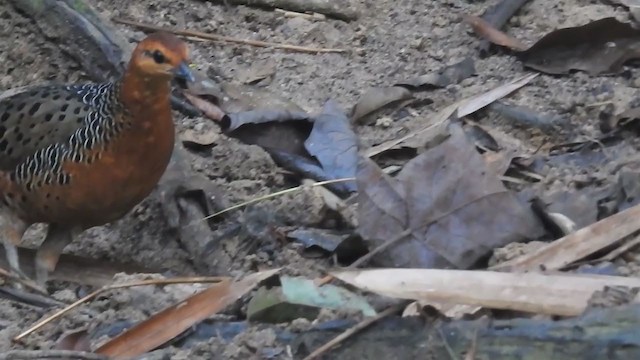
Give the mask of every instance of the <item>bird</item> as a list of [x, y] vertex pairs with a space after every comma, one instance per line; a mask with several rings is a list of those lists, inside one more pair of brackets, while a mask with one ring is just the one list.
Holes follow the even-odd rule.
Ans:
[[35, 285], [43, 289], [64, 248], [87, 229], [119, 220], [152, 192], [168, 165], [174, 148], [175, 132], [170, 103], [171, 84], [174, 78], [181, 79], [185, 85], [195, 80], [189, 61], [189, 50], [186, 43], [171, 33], [157, 32], [147, 36], [136, 45], [122, 75], [111, 82], [37, 86], [0, 100], [0, 233], [10, 270], [17, 276], [26, 277], [19, 264], [17, 248], [26, 230], [33, 224], [42, 223], [48, 224], [47, 234], [35, 253]]

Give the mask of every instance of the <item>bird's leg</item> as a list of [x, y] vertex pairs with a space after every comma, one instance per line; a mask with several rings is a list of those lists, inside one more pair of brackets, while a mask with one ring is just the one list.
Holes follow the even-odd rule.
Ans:
[[36, 270], [36, 279], [39, 286], [44, 287], [49, 275], [55, 268], [61, 255], [63, 250], [68, 244], [72, 242], [75, 232], [71, 229], [54, 224], [50, 224], [45, 239], [36, 252], [36, 262], [35, 266]]
[[19, 259], [17, 250], [17, 246], [21, 241], [24, 234], [28, 226], [22, 221], [16, 218], [9, 213], [8, 212], [0, 211], [0, 233], [2, 236], [2, 240], [6, 253], [5, 255], [11, 272], [24, 279], [29, 279], [21, 270], [19, 264]]

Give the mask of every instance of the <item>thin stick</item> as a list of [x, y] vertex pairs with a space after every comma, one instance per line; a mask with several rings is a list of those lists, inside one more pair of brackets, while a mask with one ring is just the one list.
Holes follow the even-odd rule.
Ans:
[[71, 310], [104, 292], [117, 289], [151, 285], [165, 285], [191, 283], [208, 283], [224, 281], [230, 279], [226, 277], [186, 277], [182, 278], [144, 280], [122, 284], [109, 285], [101, 288], [87, 295], [64, 308], [58, 311], [52, 315], [38, 322], [24, 332], [13, 338], [13, 341], [17, 342], [51, 322], [59, 318]]
[[106, 360], [109, 358], [103, 355], [81, 351], [57, 350], [13, 350], [0, 354], [0, 360], [26, 360], [61, 359], [93, 360]]
[[310, 184], [305, 184], [266, 195], [261, 197], [255, 198], [247, 201], [227, 208], [207, 216], [200, 221], [203, 221], [215, 217], [227, 212], [261, 201], [273, 198], [300, 190], [307, 187], [315, 187], [330, 184], [349, 181], [354, 181], [356, 178], [343, 178], [318, 182]]
[[50, 296], [45, 296], [21, 290], [14, 287], [6, 287], [2, 286], [0, 289], [0, 297], [5, 298], [9, 300], [19, 302], [30, 305], [44, 308], [53, 307], [60, 307], [65, 306], [69, 303], [62, 302], [55, 299]]
[[401, 310], [407, 304], [403, 302], [387, 309], [375, 316], [367, 318], [342, 333], [320, 347], [307, 356], [302, 360], [310, 360], [315, 359], [323, 355], [333, 347], [343, 342], [350, 337], [373, 323], [378, 321]]
[[125, 19], [115, 17], [111, 19], [113, 22], [132, 26], [149, 31], [163, 31], [172, 33], [178, 35], [216, 41], [235, 43], [259, 47], [268, 47], [307, 53], [344, 53], [348, 50], [342, 49], [309, 47], [286, 44], [267, 42], [255, 40], [241, 39], [214, 34], [191, 30], [170, 28], [161, 27]]
[[[485, 20], [494, 27], [499, 30], [504, 26], [513, 15], [518, 12], [520, 8], [531, 0], [502, 0], [497, 4], [490, 8], [483, 14], [482, 19]], [[488, 51], [491, 43], [486, 39], [481, 42], [479, 49], [480, 54], [484, 57]]]

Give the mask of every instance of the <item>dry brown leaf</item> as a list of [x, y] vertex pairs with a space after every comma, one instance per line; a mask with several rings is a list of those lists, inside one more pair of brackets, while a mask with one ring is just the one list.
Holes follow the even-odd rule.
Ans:
[[507, 190], [494, 173], [488, 170], [484, 160], [459, 126], [452, 123], [450, 127], [450, 138], [430, 149], [408, 162], [395, 178], [388, 177], [372, 160], [363, 158], [359, 164], [356, 177], [358, 186], [358, 233], [369, 243], [379, 247], [399, 234], [410, 231], [403, 239], [375, 257], [377, 263], [383, 266], [433, 268], [468, 268], [493, 249], [515, 241], [535, 238], [544, 234], [542, 227], [532, 212], [517, 200], [515, 196]]
[[581, 26], [560, 29], [550, 32], [528, 49], [518, 54], [525, 66], [550, 74], [565, 74], [573, 70], [585, 71], [592, 75], [609, 74], [617, 73], [622, 70], [622, 65], [628, 60], [640, 57], [640, 30], [634, 28], [631, 24], [621, 22], [611, 17], [597, 20]]
[[507, 47], [515, 50], [522, 51], [528, 47], [518, 40], [497, 29], [487, 21], [479, 17], [471, 15], [464, 15], [464, 20], [471, 25], [476, 34], [494, 44]]
[[181, 302], [163, 310], [119, 335], [98, 348], [95, 352], [119, 359], [125, 359], [140, 355], [152, 350], [172, 339], [187, 329], [228, 306], [249, 292], [262, 281], [276, 274], [281, 269], [274, 269], [259, 272], [249, 275], [241, 280], [234, 282], [227, 281], [213, 286], [190, 297]]
[[466, 304], [491, 308], [513, 310], [550, 315], [575, 316], [579, 315], [587, 308], [589, 300], [595, 291], [600, 291], [607, 286], [640, 287], [640, 279], [624, 277], [593, 275], [525, 273], [506, 273], [487, 271], [444, 270], [432, 269], [373, 269], [371, 270], [352, 270], [331, 272], [333, 276], [361, 289], [389, 297], [433, 302]]

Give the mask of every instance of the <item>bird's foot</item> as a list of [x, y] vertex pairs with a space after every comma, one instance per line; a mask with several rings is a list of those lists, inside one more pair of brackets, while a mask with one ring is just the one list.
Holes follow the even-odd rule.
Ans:
[[44, 285], [37, 282], [32, 279], [19, 269], [11, 268], [8, 279], [11, 284], [17, 289], [22, 290], [28, 289], [34, 292], [38, 293], [42, 295], [49, 295]]

